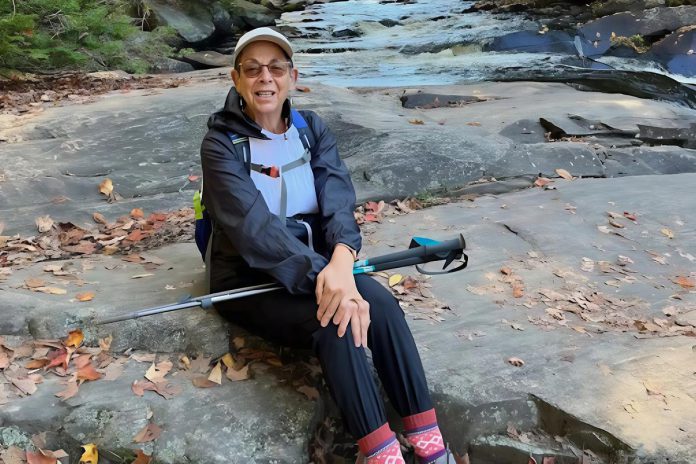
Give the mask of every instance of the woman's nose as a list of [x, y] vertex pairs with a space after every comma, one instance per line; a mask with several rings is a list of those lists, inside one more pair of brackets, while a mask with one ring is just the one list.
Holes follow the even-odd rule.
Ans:
[[272, 81], [272, 74], [271, 74], [268, 66], [262, 66], [261, 71], [260, 77], [262, 81], [269, 82], [267, 81]]

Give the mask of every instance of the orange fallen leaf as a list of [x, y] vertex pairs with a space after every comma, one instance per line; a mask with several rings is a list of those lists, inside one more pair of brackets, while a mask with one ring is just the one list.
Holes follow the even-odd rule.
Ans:
[[199, 388], [208, 388], [220, 386], [216, 383], [211, 381], [205, 376], [197, 376], [199, 377], [195, 377], [192, 381], [193, 385]]
[[107, 224], [107, 220], [105, 218], [101, 213], [95, 212], [92, 216], [94, 221], [97, 223], [105, 225]]
[[554, 171], [561, 177], [567, 180], [573, 180], [573, 176], [566, 170], [561, 168], [557, 169]]
[[195, 182], [199, 180], [200, 178], [200, 176], [198, 175], [189, 175], [187, 179], [188, 179], [189, 182]]
[[105, 194], [103, 195], [109, 196], [112, 194], [113, 190], [113, 184], [111, 180], [112, 179], [106, 178], [100, 183], [98, 188], [100, 193]]
[[144, 454], [144, 453], [141, 449], [137, 449], [136, 452], [136, 459], [130, 464], [150, 464], [152, 457], [148, 455]]
[[690, 288], [694, 288], [696, 286], [696, 282], [695, 280], [688, 277], [683, 276], [679, 276], [672, 280], [675, 283], [686, 289]]
[[520, 282], [516, 282], [512, 284], [513, 297], [516, 298], [520, 298], [525, 295], [524, 294], [524, 287], [522, 283]]
[[78, 369], [77, 374], [77, 379], [81, 381], [97, 380], [101, 378], [102, 374], [96, 371], [93, 365], [90, 363]]
[[140, 219], [144, 218], [144, 212], [139, 208], [133, 208], [130, 213], [130, 217], [134, 219]]
[[424, 121], [419, 119], [412, 119], [408, 121], [410, 124], [419, 125], [424, 125]]
[[78, 301], [83, 302], [91, 301], [94, 297], [95, 296], [95, 292], [91, 291], [87, 291], [89, 292], [82, 292], [75, 295], [75, 297]]
[[550, 179], [544, 177], [540, 177], [535, 180], [534, 185], [538, 187], [543, 187], [547, 185], [552, 182]]
[[160, 427], [153, 423], [149, 423], [132, 439], [136, 443], [142, 443], [156, 440], [160, 436], [162, 431]]
[[50, 359], [43, 358], [43, 359], [30, 360], [24, 367], [27, 369], [35, 369], [42, 368], [50, 363]]
[[138, 396], [143, 396], [145, 391], [156, 391], [156, 386], [153, 382], [140, 380], [135, 380], [132, 385], [131, 388], [134, 394]]
[[303, 93], [307, 93], [311, 92], [311, 89], [309, 87], [300, 85], [295, 85], [295, 90], [296, 90]]
[[76, 329], [69, 332], [67, 339], [65, 341], [65, 345], [68, 347], [74, 347], [76, 348], [80, 346], [84, 340], [84, 334], [80, 329]]

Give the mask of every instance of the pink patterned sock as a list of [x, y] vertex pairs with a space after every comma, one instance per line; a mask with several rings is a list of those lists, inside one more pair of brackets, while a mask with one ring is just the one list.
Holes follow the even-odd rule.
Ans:
[[405, 464], [399, 444], [394, 433], [390, 428], [387, 422], [384, 425], [357, 441], [360, 451], [366, 458], [366, 464]]
[[432, 409], [427, 411], [403, 418], [404, 429], [405, 435], [408, 441], [414, 448], [419, 463], [424, 464], [433, 462], [446, 453], [443, 439], [436, 420], [435, 410]]

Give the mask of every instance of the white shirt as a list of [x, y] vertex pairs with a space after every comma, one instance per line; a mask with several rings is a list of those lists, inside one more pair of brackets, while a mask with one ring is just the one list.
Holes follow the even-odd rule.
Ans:
[[[249, 137], [249, 142], [252, 162], [266, 166], [275, 166], [279, 167], [300, 158], [304, 152], [304, 147], [300, 139], [300, 135], [295, 127], [291, 126], [284, 134], [275, 134], [264, 129], [261, 132], [271, 140], [263, 140]], [[315, 213], [319, 211], [314, 183], [314, 178], [310, 163], [306, 163], [282, 174], [287, 187], [287, 201], [286, 216], [291, 217], [297, 214]], [[252, 170], [250, 174], [253, 181], [261, 193], [271, 213], [278, 215], [280, 211], [281, 185], [281, 177], [273, 178], [269, 176]]]

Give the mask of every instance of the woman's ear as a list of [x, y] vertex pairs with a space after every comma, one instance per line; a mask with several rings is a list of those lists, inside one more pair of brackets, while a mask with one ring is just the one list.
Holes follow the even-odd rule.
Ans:
[[235, 87], [237, 87], [237, 84], [240, 76], [239, 75], [238, 71], [234, 68], [233, 68], [230, 73], [232, 79]]
[[296, 68], [292, 68], [290, 72], [291, 84], [291, 88], [295, 89], [294, 88], [297, 82], [299, 75], [299, 73], [297, 69]]

